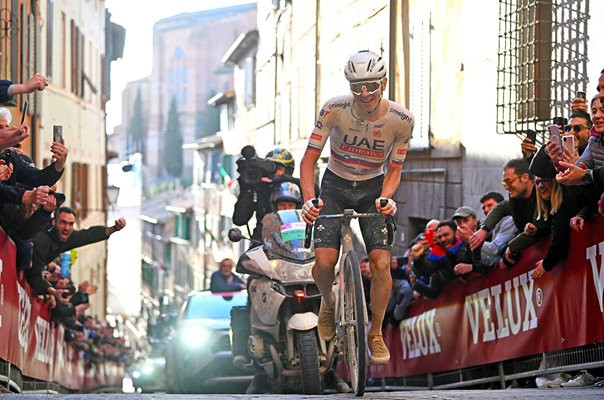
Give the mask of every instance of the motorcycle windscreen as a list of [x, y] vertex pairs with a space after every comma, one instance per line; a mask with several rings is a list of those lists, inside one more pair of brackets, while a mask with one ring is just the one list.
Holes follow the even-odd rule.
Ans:
[[271, 213], [265, 215], [262, 222], [263, 226], [262, 235], [265, 249], [270, 259], [282, 257], [292, 260], [305, 262], [314, 259], [314, 250], [304, 248], [306, 223], [301, 219], [301, 210], [284, 210]]

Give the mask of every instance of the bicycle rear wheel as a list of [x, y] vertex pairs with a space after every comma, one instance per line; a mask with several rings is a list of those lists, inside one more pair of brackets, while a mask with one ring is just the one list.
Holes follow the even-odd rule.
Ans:
[[358, 258], [356, 254], [352, 251], [347, 254], [344, 265], [344, 283], [343, 287], [344, 313], [344, 328], [345, 337], [344, 341], [345, 353], [345, 358], [350, 376], [352, 389], [356, 396], [363, 396], [365, 390], [366, 372], [367, 349], [366, 334], [366, 325], [364, 305], [364, 294]]

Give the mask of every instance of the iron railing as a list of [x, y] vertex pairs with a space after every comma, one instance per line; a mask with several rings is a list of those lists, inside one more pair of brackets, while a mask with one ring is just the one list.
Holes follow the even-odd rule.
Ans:
[[[497, 133], [512, 134], [524, 136], [527, 130], [531, 129], [543, 134], [554, 117], [568, 117], [570, 102], [575, 96], [576, 91], [585, 91], [587, 82], [587, 45], [588, 41], [587, 28], [589, 17], [589, 0], [499, 0], [499, 13], [498, 75], [497, 84]], [[539, 134], [538, 140], [541, 144], [546, 137]]]

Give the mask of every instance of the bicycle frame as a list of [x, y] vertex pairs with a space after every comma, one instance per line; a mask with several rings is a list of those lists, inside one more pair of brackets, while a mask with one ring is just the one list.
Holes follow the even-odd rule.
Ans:
[[[340, 273], [345, 267], [345, 261], [351, 251], [353, 251], [352, 232], [350, 225], [351, 219], [359, 217], [373, 217], [379, 215], [375, 213], [357, 213], [353, 210], [347, 208], [343, 213], [334, 217], [338, 216], [344, 219], [341, 229], [341, 247], [342, 249], [339, 263], [338, 282], [337, 289], [336, 287], [339, 306], [339, 315], [344, 315], [344, 306], [339, 288], [344, 283], [343, 280], [344, 275]], [[365, 321], [368, 321], [368, 315], [366, 301], [363, 291], [363, 309]], [[340, 320], [335, 322], [340, 323]]]

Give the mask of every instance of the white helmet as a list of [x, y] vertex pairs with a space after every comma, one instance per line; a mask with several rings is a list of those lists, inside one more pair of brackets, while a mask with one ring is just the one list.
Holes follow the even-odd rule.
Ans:
[[377, 80], [385, 77], [387, 72], [386, 66], [382, 57], [368, 50], [362, 50], [351, 56], [345, 67], [344, 72], [347, 80], [350, 82], [366, 81]]

